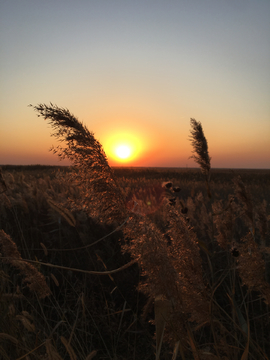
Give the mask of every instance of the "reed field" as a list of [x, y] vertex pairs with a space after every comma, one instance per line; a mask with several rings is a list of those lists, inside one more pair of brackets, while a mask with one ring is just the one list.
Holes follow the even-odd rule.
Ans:
[[270, 170], [212, 169], [206, 138], [201, 123], [192, 118], [190, 137], [193, 148], [192, 156], [200, 168], [111, 168], [101, 145], [90, 131], [66, 109], [40, 104], [33, 109], [51, 124], [54, 135], [62, 146], [51, 149], [61, 158], [69, 157], [73, 165], [69, 167], [37, 166], [2, 166], [0, 180], [0, 359], [78, 360], [103, 359], [119, 360], [144, 359], [248, 360], [269, 359], [270, 355]]

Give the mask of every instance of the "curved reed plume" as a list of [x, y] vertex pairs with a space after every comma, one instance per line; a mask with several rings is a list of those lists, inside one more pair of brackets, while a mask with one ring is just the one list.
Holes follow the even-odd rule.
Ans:
[[84, 205], [85, 209], [91, 214], [109, 222], [116, 220], [122, 221], [125, 212], [124, 201], [121, 190], [115, 181], [112, 170], [108, 163], [107, 158], [102, 146], [99, 141], [95, 139], [94, 133], [89, 131], [68, 109], [60, 108], [52, 103], [48, 106], [45, 104], [39, 104], [36, 106], [31, 105], [38, 114], [46, 120], [48, 119], [50, 124], [54, 130], [52, 136], [56, 137], [58, 141], [66, 143], [66, 147], [57, 146], [50, 149], [62, 159], [67, 158], [71, 160], [74, 166], [77, 171], [73, 174], [72, 180], [80, 186], [83, 193], [83, 198], [80, 202], [80, 206]]

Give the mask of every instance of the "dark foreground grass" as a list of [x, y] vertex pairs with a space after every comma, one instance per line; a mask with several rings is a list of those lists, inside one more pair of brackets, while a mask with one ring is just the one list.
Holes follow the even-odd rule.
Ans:
[[[3, 358], [16, 359], [32, 351], [28, 358], [43, 358], [51, 346], [64, 358], [70, 358], [62, 338], [66, 339], [79, 360], [85, 358], [96, 350], [96, 358], [151, 359], [154, 355], [153, 340], [156, 328], [148, 322], [155, 318], [153, 301], [137, 290], [140, 280], [146, 278], [141, 267], [133, 265], [119, 273], [103, 276], [80, 273], [69, 269], [79, 269], [87, 271], [101, 271], [118, 268], [132, 260], [128, 253], [123, 254], [121, 248], [124, 243], [122, 228], [114, 232], [115, 226], [100, 223], [96, 217], [91, 217], [83, 211], [73, 210], [69, 198], [80, 198], [80, 191], [71, 183], [65, 180], [66, 169], [46, 168], [30, 168], [17, 169], [4, 168], [3, 175], [9, 190], [2, 194], [0, 226], [10, 236], [17, 246], [22, 258], [38, 261], [32, 265], [44, 274], [52, 295], [44, 299], [38, 299], [36, 294], [32, 293], [16, 268], [10, 264], [2, 264], [1, 286], [1, 349]], [[208, 215], [210, 204], [204, 184], [204, 180], [199, 178], [199, 170], [173, 169], [115, 169], [115, 175], [128, 197], [132, 193], [137, 202], [141, 201], [152, 210], [142, 217], [145, 224], [148, 218], [154, 223], [161, 238], [163, 232], [168, 232], [168, 220], [163, 203], [153, 207], [155, 192], [150, 191], [151, 187], [170, 181], [181, 188], [173, 208], [178, 210], [180, 216], [185, 216], [197, 235], [203, 267], [203, 279], [212, 292], [211, 307], [213, 322], [195, 325], [191, 329], [194, 334], [194, 343], [201, 358], [207, 358], [208, 353], [228, 353], [227, 358], [235, 358], [244, 352], [246, 341], [252, 339], [249, 357], [266, 356], [269, 352], [267, 337], [269, 336], [269, 311], [260, 291], [248, 291], [237, 272], [240, 247], [249, 246], [238, 242], [236, 236], [228, 233], [230, 227], [237, 226], [238, 238], [244, 237], [248, 227], [238, 218], [229, 220], [234, 210], [229, 207], [224, 214], [223, 225]], [[232, 178], [240, 173], [249, 177], [248, 187], [256, 198], [258, 191], [267, 203], [264, 211], [269, 214], [269, 175], [267, 171], [235, 171], [213, 170], [220, 181], [211, 180], [211, 187], [217, 201], [214, 206], [226, 207], [228, 197], [234, 193]], [[62, 214], [51, 207], [47, 201], [49, 197], [72, 213], [76, 221], [75, 226], [70, 225]], [[181, 350], [187, 360], [193, 357], [190, 338]], [[222, 245], [221, 233], [232, 238], [228, 246], [218, 247], [218, 238]], [[264, 252], [265, 262], [264, 276], [269, 279], [269, 255]], [[172, 358], [171, 351], [164, 343], [162, 350], [162, 358]], [[265, 233], [265, 249], [269, 248], [269, 234]], [[47, 263], [67, 268], [52, 268], [40, 263]], [[187, 257], [187, 267], [192, 265], [192, 254]], [[184, 251], [173, 248], [173, 254], [181, 255]], [[105, 238], [92, 247], [91, 244], [104, 237]], [[165, 236], [170, 245], [171, 238], [169, 234]], [[259, 273], [259, 268], [251, 269]]]

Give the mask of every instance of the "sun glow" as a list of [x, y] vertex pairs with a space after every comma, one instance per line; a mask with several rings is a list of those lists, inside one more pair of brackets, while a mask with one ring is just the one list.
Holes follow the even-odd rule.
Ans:
[[119, 158], [123, 159], [127, 159], [131, 154], [131, 150], [129, 146], [125, 145], [121, 145], [116, 148], [116, 154]]
[[136, 154], [138, 150], [138, 148], [134, 142], [130, 141], [130, 139], [118, 139], [114, 141], [112, 138], [109, 154], [115, 161], [123, 163], [124, 162], [129, 162], [133, 160], [136, 156]]
[[138, 137], [129, 133], [120, 133], [112, 135], [111, 133], [104, 143], [104, 148], [110, 162], [117, 164], [118, 163], [125, 163], [132, 164], [141, 154], [142, 150], [142, 146], [141, 142]]

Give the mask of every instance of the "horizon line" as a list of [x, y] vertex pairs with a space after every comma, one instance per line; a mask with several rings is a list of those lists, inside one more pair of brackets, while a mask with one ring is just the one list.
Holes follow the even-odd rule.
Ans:
[[[110, 166], [111, 168], [122, 169], [187, 169], [200, 170], [200, 167], [179, 166]], [[42, 164], [29, 164], [25, 165], [19, 164], [0, 164], [0, 167], [52, 167], [71, 167], [74, 165], [54, 165], [46, 164], [48, 165]], [[212, 170], [216, 169], [217, 170], [266, 170], [270, 170], [270, 168], [260, 168], [232, 167], [211, 167]]]

